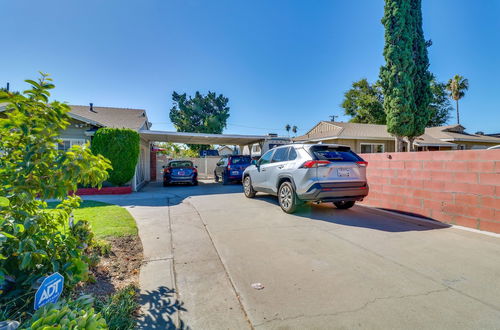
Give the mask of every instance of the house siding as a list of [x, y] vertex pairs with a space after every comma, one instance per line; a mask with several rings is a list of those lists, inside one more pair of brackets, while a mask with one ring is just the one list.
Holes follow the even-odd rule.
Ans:
[[498, 145], [498, 143], [484, 142], [480, 141], [476, 142], [471, 142], [457, 141], [452, 142], [455, 143], [458, 145], [464, 145], [466, 150], [477, 149], [486, 149], [493, 146]]
[[[91, 141], [91, 137], [85, 135], [85, 132], [93, 127], [93, 126], [89, 125], [77, 120], [72, 119], [71, 121], [70, 119], [70, 124], [65, 130], [60, 133], [59, 138], [64, 139], [83, 139], [87, 141]], [[74, 127], [77, 125], [85, 125], [82, 127]]]

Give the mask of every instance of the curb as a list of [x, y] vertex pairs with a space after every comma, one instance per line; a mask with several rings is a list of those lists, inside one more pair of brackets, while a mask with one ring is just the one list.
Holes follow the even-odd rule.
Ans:
[[356, 204], [361, 207], [375, 214], [384, 214], [389, 215], [393, 217], [397, 217], [403, 221], [410, 222], [418, 225], [425, 226], [431, 228], [452, 228], [484, 235], [497, 238], [500, 238], [500, 234], [495, 233], [471, 228], [462, 226], [449, 224], [437, 221], [429, 220], [414, 216], [407, 215], [398, 213], [369, 206]]

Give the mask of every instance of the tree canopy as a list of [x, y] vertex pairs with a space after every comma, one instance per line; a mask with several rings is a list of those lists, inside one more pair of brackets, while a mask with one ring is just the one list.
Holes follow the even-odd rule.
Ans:
[[[173, 92], [172, 97], [174, 104], [169, 114], [170, 119], [178, 131], [187, 132], [208, 133], [215, 134], [221, 134], [227, 125], [227, 119], [230, 117], [229, 112], [230, 108], [227, 106], [229, 99], [220, 94], [218, 95], [214, 92], [209, 91], [207, 95], [203, 95], [197, 91], [194, 97], [188, 96], [186, 93], [180, 94]], [[192, 150], [201, 150], [209, 147], [202, 145], [188, 145]]]
[[380, 71], [380, 78], [384, 99], [384, 108], [386, 115], [387, 126], [388, 132], [394, 135], [398, 141], [398, 151], [402, 151], [402, 138], [406, 137], [410, 142], [410, 149], [414, 138], [422, 134], [429, 117], [430, 87], [429, 83], [431, 76], [428, 70], [429, 63], [426, 48], [428, 44], [424, 39], [422, 27], [421, 6], [421, 0], [386, 0], [382, 22], [385, 28], [385, 42], [383, 54], [386, 62]]
[[461, 123], [460, 122], [459, 109], [458, 101], [465, 96], [465, 91], [468, 90], [469, 84], [468, 79], [464, 78], [464, 77], [457, 74], [447, 82], [446, 88], [448, 91], [451, 98], [456, 101], [457, 120], [457, 124]]
[[[386, 124], [386, 114], [383, 107], [384, 97], [380, 85], [380, 80], [371, 85], [365, 77], [359, 81], [353, 82], [351, 89], [344, 93], [344, 99], [341, 105], [345, 114], [351, 117], [350, 122], [373, 124]], [[432, 98], [429, 106], [430, 116], [425, 127], [431, 127], [445, 125], [448, 121], [450, 117], [450, 113], [453, 109], [450, 102], [445, 88], [446, 84], [438, 81], [433, 77], [431, 84], [431, 92]]]
[[352, 88], [345, 92], [343, 101], [341, 105], [345, 112], [345, 114], [352, 117], [351, 122], [359, 123], [382, 124], [386, 124], [386, 115], [383, 108], [383, 96], [379, 82], [372, 85], [368, 82], [366, 78], [364, 78], [358, 81], [352, 83]]

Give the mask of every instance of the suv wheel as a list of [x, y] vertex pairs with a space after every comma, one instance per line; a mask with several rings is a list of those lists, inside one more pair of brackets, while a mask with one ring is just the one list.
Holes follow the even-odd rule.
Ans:
[[285, 180], [280, 186], [278, 192], [278, 199], [280, 206], [284, 212], [289, 213], [294, 213], [297, 208], [298, 204], [298, 200], [293, 187], [291, 183]]
[[247, 198], [254, 198], [256, 194], [255, 189], [254, 191], [253, 187], [251, 183], [251, 180], [249, 175], [248, 175], [244, 178], [243, 183], [244, 193]]
[[342, 209], [348, 209], [354, 206], [355, 202], [353, 201], [338, 201], [340, 202], [336, 202], [332, 203], [337, 207], [335, 208]]

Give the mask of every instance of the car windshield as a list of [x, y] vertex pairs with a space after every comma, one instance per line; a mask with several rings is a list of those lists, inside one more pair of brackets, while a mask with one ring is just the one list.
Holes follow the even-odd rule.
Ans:
[[232, 157], [231, 158], [231, 164], [235, 165], [246, 164], [250, 164], [251, 162], [251, 158], [248, 156], [234, 156]]
[[173, 161], [169, 163], [169, 167], [174, 168], [178, 168], [193, 167], [193, 163], [190, 161]]
[[347, 161], [352, 162], [361, 161], [362, 159], [353, 152], [351, 151], [349, 147], [335, 146], [313, 146], [309, 149], [318, 160], [339, 161]]

